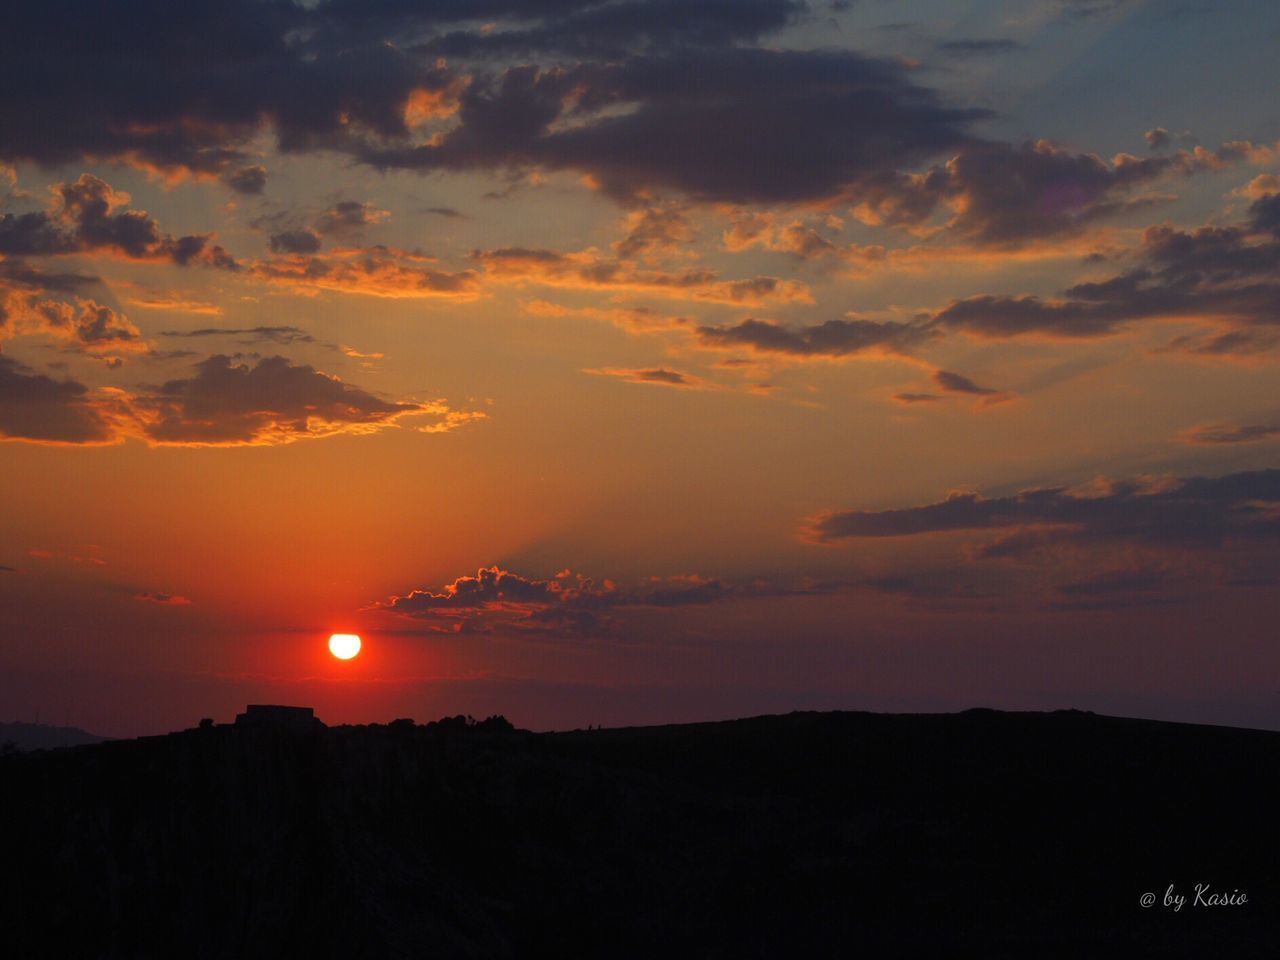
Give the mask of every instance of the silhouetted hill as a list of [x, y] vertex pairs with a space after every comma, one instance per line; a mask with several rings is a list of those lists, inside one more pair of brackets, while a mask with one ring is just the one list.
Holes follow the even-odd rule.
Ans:
[[[20, 957], [853, 957], [1271, 957], [1280, 941], [1280, 818], [1276, 817], [1280, 733], [1108, 718], [1083, 713], [1023, 714], [971, 711], [957, 715], [799, 714], [695, 725], [534, 734], [491, 723], [319, 728], [307, 733], [225, 727], [0, 759], [3, 884], [0, 906], [8, 956]], [[1196, 883], [1248, 894], [1245, 905], [1164, 907], [1168, 885], [1191, 897]]]
[[46, 725], [37, 723], [17, 722], [0, 723], [0, 745], [11, 744], [18, 750], [32, 750], [51, 749], [105, 742], [109, 738], [98, 736], [75, 727]]

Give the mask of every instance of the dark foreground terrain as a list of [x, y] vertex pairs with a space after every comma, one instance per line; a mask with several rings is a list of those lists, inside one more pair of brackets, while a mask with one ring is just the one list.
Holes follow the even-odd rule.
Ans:
[[[711, 724], [545, 734], [511, 731], [503, 722], [334, 728], [303, 732], [225, 727], [0, 758], [0, 915], [5, 955], [14, 958], [561, 957], [1275, 957], [1280, 948], [1280, 734], [1109, 718], [1080, 713], [1018, 714], [972, 711], [957, 715], [796, 714]], [[1211, 907], [1193, 902], [1196, 883], [1248, 895], [1245, 904]], [[1189, 900], [1178, 912], [1163, 903], [1169, 885]]]

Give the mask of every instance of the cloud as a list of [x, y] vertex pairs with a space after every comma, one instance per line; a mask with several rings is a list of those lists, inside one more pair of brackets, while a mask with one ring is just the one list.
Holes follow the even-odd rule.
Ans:
[[658, 206], [651, 206], [629, 212], [625, 219], [626, 237], [613, 245], [618, 258], [625, 260], [677, 251], [694, 238], [694, 231], [681, 204], [666, 204]]
[[1104, 16], [1120, 8], [1131, 0], [1057, 0], [1063, 16], [1072, 19], [1083, 19]]
[[608, 322], [622, 329], [635, 333], [646, 333], [687, 328], [693, 323], [689, 317], [672, 315], [645, 306], [631, 307], [618, 306], [605, 308], [589, 307], [579, 307], [571, 308], [545, 300], [537, 299], [521, 302], [522, 309], [531, 315], [545, 317], [583, 317]]
[[966, 126], [986, 112], [946, 106], [935, 93], [911, 83], [902, 65], [849, 52], [714, 48], [544, 69], [525, 64], [492, 76], [476, 75], [460, 99], [457, 125], [431, 143], [402, 147], [369, 146], [361, 155], [366, 162], [386, 168], [511, 170], [530, 167], [576, 170], [611, 196], [626, 201], [666, 190], [697, 201], [790, 202], [831, 198], [869, 178], [914, 165], [967, 140]]
[[1147, 131], [1144, 135], [1144, 138], [1152, 151], [1166, 148], [1171, 143], [1171, 139], [1169, 131], [1162, 127], [1157, 127]]
[[145, 309], [156, 309], [210, 316], [221, 316], [223, 312], [222, 308], [216, 304], [186, 298], [178, 295], [158, 294], [130, 297], [128, 303], [133, 306], [141, 307]]
[[776, 214], [764, 211], [736, 211], [722, 238], [726, 250], [737, 252], [753, 247], [790, 254], [800, 260], [812, 260], [828, 255], [840, 255], [844, 253], [816, 229], [800, 220], [794, 220], [784, 224], [779, 223]]
[[41, 268], [32, 266], [22, 260], [11, 256], [0, 261], [0, 289], [10, 290], [17, 288], [33, 291], [67, 293], [79, 292], [89, 288], [101, 286], [101, 280], [97, 276], [67, 272], [51, 273]]
[[137, 414], [143, 437], [156, 443], [205, 444], [269, 444], [342, 433], [367, 433], [386, 427], [405, 415], [425, 412], [420, 404], [386, 401], [304, 364], [296, 365], [279, 356], [264, 358], [252, 366], [237, 364], [225, 355], [215, 355], [197, 364], [195, 377], [171, 380], [133, 399], [131, 405]]
[[1132, 482], [1114, 482], [1100, 492], [1075, 493], [1062, 488], [1031, 489], [1012, 496], [989, 498], [972, 493], [954, 494], [944, 500], [920, 506], [878, 511], [843, 511], [827, 513], [814, 520], [808, 532], [819, 542], [835, 542], [849, 539], [903, 537], [958, 531], [1009, 531], [1054, 527], [1059, 538], [1082, 542], [1124, 541], [1204, 547], [1218, 546], [1227, 540], [1272, 540], [1280, 536], [1280, 470], [1260, 470], [1214, 478], [1190, 477], [1151, 487]]
[[583, 371], [591, 374], [614, 377], [631, 383], [683, 388], [704, 389], [708, 386], [706, 382], [689, 374], [664, 368], [638, 369], [612, 368], [598, 368]]
[[155, 220], [143, 211], [118, 210], [129, 203], [130, 195], [115, 190], [100, 178], [84, 172], [74, 183], [62, 183], [53, 188], [54, 202], [50, 212], [0, 215], [0, 254], [7, 256], [43, 256], [103, 252], [133, 260], [170, 262], [182, 266], [197, 264], [225, 269], [236, 269], [236, 262], [222, 247], [211, 243], [209, 235], [174, 236], [162, 232]]
[[796, 0], [629, 0], [611, 3], [596, 1], [555, 4], [506, 5], [505, 14], [526, 22], [507, 29], [455, 29], [431, 40], [423, 47], [429, 52], [449, 57], [502, 58], [540, 53], [561, 53], [581, 57], [613, 59], [636, 53], [676, 47], [717, 47], [749, 41], [788, 25], [805, 12], [805, 4]]
[[191, 605], [192, 601], [184, 596], [150, 591], [144, 591], [134, 595], [134, 600], [165, 606], [184, 606]]
[[[745, 47], [805, 13], [799, 0], [564, 0], [542, 3], [264, 2], [257, 0], [192, 0], [177, 6], [125, 0], [95, 11], [69, 0], [19, 0], [6, 8], [6, 42], [0, 49], [0, 160], [54, 166], [87, 160], [125, 162], [166, 177], [219, 178], [234, 191], [261, 193], [264, 176], [254, 162], [257, 137], [270, 129], [281, 152], [337, 151], [378, 166], [453, 170], [570, 169], [589, 175], [614, 196], [634, 198], [646, 190], [671, 190], [699, 199], [794, 200], [827, 196], [873, 172], [909, 167], [964, 140], [967, 126], [986, 112], [948, 106], [937, 93], [914, 84], [903, 64], [846, 53]], [[416, 131], [422, 124], [438, 125], [424, 140]], [[130, 50], [128, 69], [121, 68], [120, 50]], [[553, 65], [521, 63], [526, 55]]]
[[340, 144], [352, 128], [379, 137], [406, 136], [405, 108], [414, 90], [442, 90], [451, 79], [430, 60], [416, 57], [375, 36], [360, 40], [321, 30], [320, 12], [302, 5], [251, 0], [190, 0], [179, 5], [130, 0], [94, 7], [70, 0], [21, 0], [6, 6], [5, 39], [0, 43], [0, 157], [50, 166], [95, 159], [130, 163], [171, 178], [183, 176], [221, 177], [234, 191], [260, 192], [262, 176], [252, 163], [252, 141], [267, 126], [273, 127], [281, 149], [296, 150]]
[[58, 381], [34, 373], [9, 358], [0, 356], [0, 435], [7, 439], [71, 444], [118, 443], [131, 436], [154, 446], [177, 445], [192, 446], [270, 445], [344, 434], [366, 434], [397, 425], [405, 418], [432, 418], [420, 432], [444, 432], [485, 416], [481, 412], [453, 410], [442, 401], [425, 402], [387, 401], [312, 367], [276, 356], [259, 359], [255, 365], [237, 363], [225, 355], [215, 355], [195, 364], [194, 375], [134, 391], [108, 387], [95, 392], [75, 381]]
[[958, 57], [986, 56], [1019, 52], [1027, 49], [1025, 45], [1015, 40], [1007, 38], [968, 38], [945, 41], [938, 44], [936, 49], [945, 54]]
[[913, 404], [930, 403], [934, 403], [943, 400], [943, 397], [934, 394], [913, 392], [895, 394], [893, 399], [898, 402], [909, 405]]
[[1229, 141], [1212, 151], [1199, 147], [1162, 156], [1141, 158], [1119, 153], [1109, 162], [1094, 154], [1075, 153], [1044, 139], [1019, 145], [973, 141], [963, 146], [948, 162], [919, 173], [893, 173], [865, 184], [854, 213], [867, 224], [922, 228], [941, 209], [952, 212], [948, 220], [932, 229], [944, 231], [947, 239], [986, 248], [1014, 248], [1039, 241], [1076, 234], [1098, 219], [1163, 201], [1162, 196], [1129, 196], [1134, 190], [1165, 177], [1185, 177], [1207, 171], [1220, 170], [1249, 159], [1274, 154], [1270, 149], [1245, 141]]
[[89, 352], [145, 352], [149, 348], [136, 326], [124, 315], [91, 299], [73, 297], [71, 301], [42, 298], [37, 294], [22, 290], [7, 289], [0, 279], [0, 339], [19, 334], [40, 334], [52, 337]]
[[620, 610], [643, 608], [672, 609], [760, 596], [801, 595], [829, 592], [830, 587], [806, 582], [794, 587], [781, 587], [760, 581], [737, 583], [695, 575], [653, 577], [629, 588], [610, 579], [597, 580], [565, 569], [549, 579], [532, 579], [496, 566], [479, 569], [475, 576], [461, 576], [438, 591], [417, 590], [371, 605], [372, 609], [432, 624], [429, 629], [445, 632], [476, 632], [500, 628], [518, 631], [559, 634], [591, 634], [611, 631], [619, 624], [613, 615]]
[[322, 242], [320, 236], [311, 229], [286, 231], [271, 235], [269, 239], [269, 247], [272, 252], [278, 254], [309, 254], [319, 252]]
[[1197, 337], [1175, 340], [1175, 348], [1207, 355], [1247, 354], [1269, 347], [1280, 310], [1280, 235], [1272, 234], [1270, 196], [1254, 200], [1246, 223], [1228, 227], [1206, 226], [1188, 232], [1164, 225], [1146, 229], [1138, 256], [1141, 266], [1102, 281], [1080, 283], [1066, 290], [1061, 298], [1050, 300], [1031, 295], [980, 295], [953, 301], [927, 319], [928, 327], [959, 330], [981, 337], [997, 339], [1031, 335], [1068, 339], [1086, 339], [1113, 335], [1133, 321], [1157, 319], [1191, 319], [1234, 327], [1224, 335], [1207, 341]]
[[699, 326], [695, 335], [702, 346], [717, 349], [736, 349], [746, 347], [757, 353], [797, 358], [837, 359], [862, 355], [910, 355], [912, 350], [933, 338], [936, 334], [927, 327], [916, 324], [856, 319], [827, 321], [821, 324], [801, 327], [789, 327], [773, 321], [749, 318], [731, 326]]
[[224, 170], [220, 178], [222, 182], [238, 193], [249, 195], [259, 195], [264, 191], [267, 180], [267, 169], [261, 165], [254, 165]]
[[390, 217], [390, 212], [376, 207], [369, 203], [354, 201], [341, 201], [321, 213], [315, 221], [314, 230], [321, 235], [332, 235], [347, 236], [361, 231], [364, 227], [383, 222]]
[[1047, 609], [1061, 611], [1106, 611], [1138, 607], [1165, 606], [1189, 601], [1190, 595], [1185, 578], [1176, 571], [1157, 566], [1136, 566], [1115, 568], [1056, 585], [1056, 597], [1043, 604]]
[[35, 373], [11, 358], [0, 354], [0, 438], [54, 443], [87, 444], [112, 442], [114, 438], [113, 424], [91, 400], [88, 387], [72, 380], [56, 381], [44, 375]]
[[981, 396], [991, 396], [999, 394], [999, 391], [979, 386], [969, 378], [957, 373], [938, 369], [933, 375], [933, 380], [938, 387], [946, 391]]
[[387, 298], [437, 298], [459, 300], [475, 299], [480, 293], [477, 274], [469, 270], [453, 272], [433, 268], [434, 259], [416, 252], [378, 245], [367, 248], [338, 249], [322, 255], [294, 254], [263, 259], [247, 265], [246, 272], [260, 280], [287, 287], [303, 294], [320, 290]]
[[899, 393], [892, 396], [895, 401], [906, 405], [935, 403], [958, 396], [968, 396], [977, 398], [979, 409], [1009, 400], [1012, 394], [979, 385], [967, 376], [950, 371], [938, 369], [931, 374], [931, 382], [942, 394], [918, 391]]
[[1198, 427], [1183, 433], [1180, 438], [1183, 442], [1202, 445], [1224, 445], [1259, 442], [1280, 438], [1280, 424], [1261, 424], [1241, 425], [1222, 424]]
[[163, 331], [160, 335], [165, 337], [182, 338], [230, 337], [237, 338], [246, 343], [259, 342], [268, 342], [283, 345], [298, 343], [316, 343], [314, 336], [298, 327], [285, 325], [283, 326], [260, 326], [244, 328], [202, 328], [189, 331]]
[[619, 290], [677, 299], [750, 306], [773, 302], [790, 303], [812, 303], [812, 297], [808, 287], [801, 282], [766, 276], [737, 280], [724, 280], [711, 270], [699, 268], [669, 270], [640, 268], [629, 262], [604, 257], [594, 250], [567, 253], [535, 248], [505, 248], [493, 250], [476, 250], [470, 256], [485, 270], [486, 278], [494, 282], [536, 283], [569, 289], [588, 290]]

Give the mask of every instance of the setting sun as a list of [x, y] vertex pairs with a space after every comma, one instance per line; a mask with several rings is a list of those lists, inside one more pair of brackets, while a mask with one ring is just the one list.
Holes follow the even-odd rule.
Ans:
[[330, 651], [335, 657], [344, 660], [348, 660], [354, 657], [361, 651], [361, 640], [359, 636], [354, 634], [332, 634], [329, 639], [328, 643]]

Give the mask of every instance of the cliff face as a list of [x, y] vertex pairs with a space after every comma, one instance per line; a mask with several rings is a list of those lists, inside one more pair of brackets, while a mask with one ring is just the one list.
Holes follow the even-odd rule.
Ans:
[[[5, 953], [18, 957], [344, 957], [705, 956], [946, 955], [964, 945], [987, 956], [1270, 956], [1280, 930], [1280, 873], [1276, 872], [1279, 734], [1098, 718], [1091, 715], [970, 713], [954, 716], [796, 715], [703, 725], [538, 735], [457, 725], [334, 728], [306, 733], [225, 727], [0, 760]], [[1143, 892], [1190, 891], [1198, 881], [1247, 892], [1249, 904], [1219, 908], [1141, 908]]]

